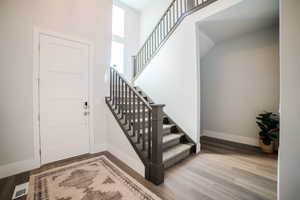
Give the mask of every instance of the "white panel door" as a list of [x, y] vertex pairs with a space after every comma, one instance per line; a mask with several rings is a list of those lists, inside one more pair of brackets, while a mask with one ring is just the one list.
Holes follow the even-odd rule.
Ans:
[[88, 82], [89, 60], [89, 46], [81, 43], [40, 34], [40, 112], [41, 161], [44, 164], [84, 154], [89, 152], [90, 143], [89, 145], [88, 107], [85, 103], [88, 102], [88, 96], [89, 87]]

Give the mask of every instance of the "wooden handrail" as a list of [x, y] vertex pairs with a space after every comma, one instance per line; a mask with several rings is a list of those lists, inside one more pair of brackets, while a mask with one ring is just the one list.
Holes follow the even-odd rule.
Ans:
[[137, 55], [133, 56], [134, 60], [133, 65], [133, 80], [137, 79], [137, 78], [149, 63], [172, 34], [185, 17], [209, 5], [218, 0], [173, 0], [160, 19], [137, 53]]

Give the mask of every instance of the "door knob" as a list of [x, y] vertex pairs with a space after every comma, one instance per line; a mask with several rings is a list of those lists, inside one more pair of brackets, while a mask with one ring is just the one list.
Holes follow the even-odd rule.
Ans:
[[87, 110], [89, 108], [87, 100], [85, 103], [84, 101], [84, 109]]

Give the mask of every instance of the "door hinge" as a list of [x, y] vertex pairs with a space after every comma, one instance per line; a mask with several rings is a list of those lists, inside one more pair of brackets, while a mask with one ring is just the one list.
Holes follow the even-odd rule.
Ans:
[[39, 154], [41, 157], [42, 152], [40, 148], [39, 150]]
[[38, 115], [38, 120], [40, 123], [40, 112]]

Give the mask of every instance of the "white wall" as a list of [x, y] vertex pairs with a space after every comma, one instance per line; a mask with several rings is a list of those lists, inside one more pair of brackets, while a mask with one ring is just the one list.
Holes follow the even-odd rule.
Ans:
[[140, 36], [140, 12], [132, 8], [131, 8], [116, 0], [114, 0], [114, 5], [118, 6], [123, 9], [124, 9], [125, 13], [125, 31], [124, 38], [113, 36], [113, 39], [120, 42], [125, 44], [124, 55], [124, 74], [127, 79], [130, 80], [132, 76], [132, 56], [137, 54], [138, 48], [139, 48]]
[[12, 172], [25, 171], [34, 166], [38, 163], [34, 157], [33, 109], [33, 30], [34, 26], [44, 29], [72, 36], [93, 42], [95, 46], [95, 53], [93, 71], [94, 103], [94, 120], [95, 146], [99, 150], [105, 145], [106, 135], [106, 127], [104, 111], [104, 97], [107, 92], [107, 88], [104, 82], [104, 76], [106, 69], [110, 62], [111, 30], [111, 14], [112, 0], [92, 0], [88, 1], [82, 0], [45, 0], [41, 1], [31, 0], [24, 1], [14, 0], [0, 0], [0, 44], [0, 92], [1, 96], [0, 111], [0, 176]]
[[142, 45], [153, 30], [153, 29], [158, 22], [161, 17], [168, 7], [172, 1], [173, 0], [153, 0], [149, 1], [145, 8], [141, 10], [140, 30], [140, 46]]
[[232, 139], [237, 142], [244, 142], [253, 145], [258, 145], [258, 129], [255, 122], [258, 114], [265, 111], [278, 112], [279, 108], [279, 40], [278, 27], [273, 27], [244, 35], [216, 44], [210, 52], [201, 61], [201, 110], [202, 132], [207, 135], [213, 134], [225, 139]]
[[107, 132], [107, 141], [108, 151], [120, 159], [124, 162], [130, 167], [143, 176], [145, 175], [145, 168], [142, 162], [135, 151], [127, 138], [121, 129], [119, 125], [115, 119], [109, 108], [106, 108], [106, 115], [107, 119], [106, 120], [108, 125]]
[[281, 59], [280, 63], [281, 73], [281, 123], [279, 158], [279, 185], [278, 192], [279, 190], [278, 200], [294, 200], [299, 199], [300, 179], [299, 167], [300, 165], [300, 158], [299, 154], [300, 150], [300, 132], [299, 134], [300, 126], [300, 119], [299, 115], [300, 111], [300, 95], [299, 91], [300, 81], [300, 58], [299, 54], [300, 50], [300, 38], [299, 40], [300, 30], [299, 22], [300, 16], [300, 1], [296, 0], [285, 0], [281, 2], [281, 17], [280, 40], [280, 55]]
[[198, 143], [200, 139], [200, 122], [200, 111], [200, 106], [198, 102], [200, 102], [199, 79], [199, 59], [197, 56], [199, 51], [196, 47], [197, 40], [196, 33], [196, 24], [197, 22], [222, 10], [232, 6], [241, 1], [238, 0], [231, 1], [221, 0], [203, 9], [202, 12], [197, 12], [187, 17], [175, 31], [156, 56], [146, 68], [135, 83], [142, 88], [147, 94], [153, 98], [156, 103], [161, 103], [166, 104], [165, 111], [178, 123], [193, 140]]

